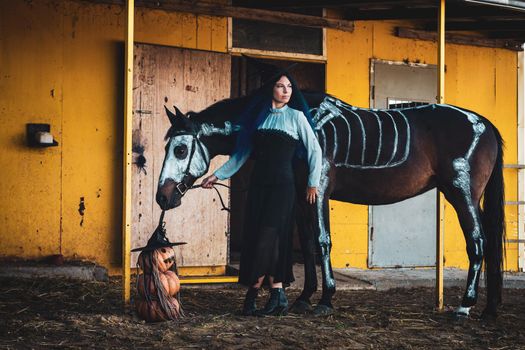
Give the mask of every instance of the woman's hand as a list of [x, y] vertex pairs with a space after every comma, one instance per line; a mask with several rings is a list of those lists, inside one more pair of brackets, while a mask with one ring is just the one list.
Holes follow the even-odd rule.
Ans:
[[316, 200], [317, 196], [317, 188], [315, 187], [307, 187], [306, 195], [306, 199], [309, 204], [314, 204]]
[[218, 178], [214, 175], [213, 174], [202, 180], [201, 186], [202, 188], [206, 188], [208, 189], [213, 187], [213, 184], [217, 182]]

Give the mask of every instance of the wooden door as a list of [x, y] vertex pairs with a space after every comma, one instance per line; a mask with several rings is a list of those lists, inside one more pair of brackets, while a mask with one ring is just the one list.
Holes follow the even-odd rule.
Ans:
[[[164, 110], [164, 104], [172, 110], [174, 104], [184, 113], [191, 110], [198, 111], [218, 101], [230, 96], [231, 67], [230, 56], [225, 54], [142, 44], [135, 44], [134, 68], [133, 121], [132, 225], [132, 248], [145, 245], [158, 223], [161, 210], [155, 202], [156, 189], [164, 157], [165, 135], [170, 125]], [[228, 261], [228, 226], [229, 218], [226, 211], [222, 211], [214, 190], [195, 189], [190, 191], [184, 196], [181, 206], [167, 212], [165, 216], [167, 235], [171, 242], [185, 241], [187, 245], [176, 247], [177, 263], [183, 267], [225, 267]], [[226, 161], [227, 157], [217, 157], [211, 162], [210, 173]], [[211, 270], [221, 273], [224, 269], [199, 269], [209, 275]], [[229, 191], [221, 190], [223, 196], [229, 205]], [[136, 262], [138, 254], [133, 252], [132, 265]]]

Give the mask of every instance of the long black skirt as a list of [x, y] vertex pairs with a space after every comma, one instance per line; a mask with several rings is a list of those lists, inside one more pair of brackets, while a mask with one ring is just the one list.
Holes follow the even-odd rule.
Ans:
[[241, 253], [239, 283], [248, 286], [254, 285], [262, 275], [273, 276], [275, 283], [282, 282], [285, 286], [294, 281], [292, 266], [292, 235], [294, 215], [295, 193], [294, 183], [288, 184], [265, 185], [255, 184], [250, 187], [247, 200], [248, 204], [243, 234]]

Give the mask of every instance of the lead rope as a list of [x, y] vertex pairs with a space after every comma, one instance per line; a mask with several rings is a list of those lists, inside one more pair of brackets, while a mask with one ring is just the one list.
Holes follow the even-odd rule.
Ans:
[[[224, 210], [228, 212], [232, 212], [230, 208], [226, 207], [225, 203], [220, 192], [216, 186], [221, 186], [230, 189], [230, 191], [233, 191], [230, 186], [223, 184], [219, 183], [215, 183], [211, 186], [213, 186], [213, 188], [216, 192], [220, 200], [221, 206], [222, 206], [221, 211]], [[189, 190], [202, 187], [202, 185], [193, 185], [195, 186], [191, 186], [188, 190]], [[245, 192], [248, 190], [246, 189], [243, 189], [234, 191], [235, 192]]]

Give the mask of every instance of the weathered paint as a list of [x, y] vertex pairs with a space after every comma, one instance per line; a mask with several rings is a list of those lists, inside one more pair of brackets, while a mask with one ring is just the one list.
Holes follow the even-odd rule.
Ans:
[[[83, 2], [42, 0], [30, 2], [15, 0], [0, 2], [0, 92], [0, 115], [2, 119], [0, 165], [5, 169], [0, 193], [1, 227], [0, 255], [33, 258], [62, 252], [66, 257], [88, 258], [120, 273], [120, 252], [122, 133], [122, 72], [125, 13], [121, 7]], [[470, 109], [488, 117], [500, 130], [506, 143], [505, 164], [517, 164], [517, 80], [517, 56], [515, 52], [501, 49], [448, 45], [446, 54], [447, 70], [446, 102]], [[437, 44], [430, 42], [392, 37], [394, 22], [357, 22], [353, 33], [327, 29], [327, 91], [354, 106], [369, 107], [370, 58], [436, 64]], [[136, 42], [227, 52], [227, 19], [138, 9], [135, 18]], [[368, 251], [368, 207], [330, 201], [333, 267], [366, 267]], [[468, 267], [465, 244], [455, 213], [446, 203], [445, 216], [445, 266]], [[59, 144], [58, 148], [28, 149], [24, 142], [26, 122], [50, 123], [52, 132]], [[505, 169], [506, 200], [517, 200], [517, 169]], [[517, 239], [517, 206], [507, 206], [507, 239]], [[505, 269], [517, 269], [517, 244], [508, 244]], [[83, 226], [78, 209], [81, 196], [85, 204]]]
[[[446, 88], [447, 103], [473, 110], [489, 118], [500, 131], [506, 144], [504, 164], [517, 164], [517, 54], [508, 50], [457, 45], [447, 45], [446, 58], [447, 65]], [[399, 38], [392, 36], [394, 26], [407, 24], [391, 21], [389, 22], [356, 22], [355, 30], [351, 33], [327, 29], [327, 67], [326, 80], [327, 92], [356, 106], [369, 107], [369, 95], [370, 87], [369, 66], [371, 57], [387, 60], [437, 64], [437, 43]], [[367, 267], [368, 237], [368, 211], [366, 206], [331, 201], [332, 262], [334, 267]], [[455, 212], [450, 204], [445, 204], [445, 266], [467, 268], [468, 262], [464, 240]], [[517, 200], [517, 169], [504, 169], [506, 200]], [[517, 239], [517, 206], [506, 206], [507, 239]], [[517, 270], [517, 244], [507, 244], [505, 268], [509, 270]]]
[[[28, 1], [16, 0], [0, 3], [0, 60], [2, 71], [0, 78], [0, 114], [3, 125], [0, 140], [3, 150], [0, 155], [0, 164], [5, 169], [0, 192], [0, 207], [2, 214], [0, 256], [13, 256], [23, 258], [37, 258], [61, 252], [68, 258], [84, 258], [94, 261], [119, 274], [121, 261], [122, 155], [123, 56], [125, 28], [125, 12], [122, 7], [69, 1]], [[135, 41], [226, 52], [227, 46], [227, 22], [225, 18], [215, 18], [173, 13], [156, 10], [137, 9], [135, 19]], [[60, 146], [44, 149], [31, 149], [25, 146], [25, 124], [29, 122], [50, 123], [52, 132]], [[84, 196], [85, 207], [82, 227], [78, 202]]]

